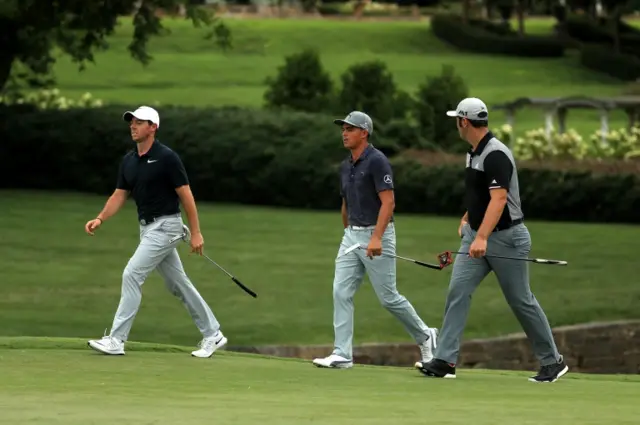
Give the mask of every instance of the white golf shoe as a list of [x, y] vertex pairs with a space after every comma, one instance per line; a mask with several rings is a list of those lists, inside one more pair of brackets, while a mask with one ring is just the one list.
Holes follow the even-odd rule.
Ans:
[[107, 335], [104, 335], [101, 339], [97, 340], [89, 340], [88, 343], [89, 347], [101, 353], [109, 355], [125, 355], [124, 347], [124, 343], [118, 339]]
[[204, 338], [198, 345], [199, 349], [192, 352], [191, 354], [193, 357], [204, 358], [208, 358], [212, 356], [214, 352], [226, 345], [228, 341], [226, 337], [219, 330], [214, 336], [208, 338]]
[[429, 339], [418, 346], [420, 350], [421, 356], [421, 361], [416, 362], [414, 366], [418, 369], [422, 367], [423, 363], [427, 363], [431, 361], [434, 357], [435, 350], [437, 346], [438, 329], [434, 328], [429, 328]]
[[313, 364], [318, 367], [327, 368], [335, 368], [342, 369], [351, 368], [353, 365], [353, 361], [343, 357], [335, 354], [331, 354], [330, 356], [323, 358], [317, 358], [313, 360]]

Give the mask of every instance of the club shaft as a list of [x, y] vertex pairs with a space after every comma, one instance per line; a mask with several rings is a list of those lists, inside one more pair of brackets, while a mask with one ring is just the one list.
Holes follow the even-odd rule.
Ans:
[[[567, 264], [567, 261], [557, 260], [548, 260], [536, 258], [527, 258], [511, 257], [488, 254], [484, 257], [505, 259], [512, 260], [527, 261], [536, 263], [561, 264]], [[462, 252], [451, 252], [457, 254], [468, 255], [468, 253]]]

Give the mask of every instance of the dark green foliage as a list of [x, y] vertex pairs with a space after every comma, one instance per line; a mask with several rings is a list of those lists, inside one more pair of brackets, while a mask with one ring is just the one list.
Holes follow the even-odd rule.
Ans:
[[580, 62], [586, 67], [626, 81], [636, 81], [640, 76], [640, 58], [628, 54], [620, 53], [615, 53], [611, 47], [604, 45], [586, 44], [580, 48]]
[[315, 112], [328, 110], [332, 102], [332, 96], [333, 84], [327, 71], [323, 68], [320, 57], [317, 51], [312, 49], [306, 49], [285, 58], [285, 63], [278, 70], [277, 77], [267, 77], [266, 82], [268, 88], [265, 92], [264, 98], [267, 107], [286, 108], [302, 111]]
[[500, 35], [482, 28], [480, 25], [465, 25], [459, 16], [442, 14], [432, 16], [431, 23], [432, 32], [439, 38], [462, 50], [478, 53], [483, 53], [530, 57], [560, 57], [564, 55], [564, 46], [562, 42], [552, 37], [534, 36], [528, 35], [520, 36]]
[[[197, 200], [336, 210], [340, 208], [338, 165], [348, 154], [342, 145], [338, 127], [333, 124], [331, 116], [310, 113], [248, 110], [236, 108], [214, 109], [160, 108], [163, 124], [158, 136], [161, 141], [177, 151], [185, 163]], [[0, 138], [0, 182], [2, 187], [74, 190], [107, 195], [113, 191], [120, 159], [133, 146], [126, 123], [120, 118], [125, 109], [111, 106], [99, 109], [33, 112], [28, 108], [0, 107]], [[556, 171], [520, 167], [520, 185], [524, 211], [527, 219], [587, 221], [640, 222], [640, 177], [636, 175], [598, 174], [594, 172]], [[397, 211], [404, 213], [431, 213], [447, 215], [463, 215], [464, 161], [451, 165], [425, 166], [398, 156], [392, 158], [395, 176]], [[373, 143], [390, 154], [398, 151], [403, 142], [386, 136]]]

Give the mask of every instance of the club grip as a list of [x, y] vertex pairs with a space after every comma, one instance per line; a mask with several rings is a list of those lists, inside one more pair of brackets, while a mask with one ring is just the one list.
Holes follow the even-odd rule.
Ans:
[[233, 277], [232, 276], [232, 280], [240, 287], [246, 292], [252, 296], [252, 297], [257, 298], [257, 294], [251, 290], [239, 281], [237, 278]]
[[416, 260], [415, 263], [422, 266], [433, 269], [442, 270], [442, 269], [440, 266], [432, 264], [426, 263], [419, 261]]

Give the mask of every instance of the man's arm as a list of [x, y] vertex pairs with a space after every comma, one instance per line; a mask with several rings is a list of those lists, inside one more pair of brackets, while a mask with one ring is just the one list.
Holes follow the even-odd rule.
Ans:
[[485, 213], [483, 221], [477, 233], [477, 237], [486, 240], [493, 231], [501, 216], [507, 203], [507, 194], [510, 183], [513, 170], [513, 165], [505, 153], [500, 151], [494, 151], [487, 155], [484, 162], [484, 167], [491, 198]]
[[126, 201], [128, 197], [128, 191], [121, 189], [116, 189], [113, 193], [108, 199], [102, 211], [95, 217], [99, 219], [103, 222], [111, 217], [116, 214]]
[[381, 201], [381, 206], [378, 215], [376, 226], [372, 236], [373, 238], [381, 239], [393, 214], [395, 206], [393, 176], [391, 166], [386, 157], [378, 156], [372, 160], [371, 169], [372, 178], [374, 179], [375, 188]]
[[198, 215], [196, 204], [191, 190], [189, 185], [184, 185], [175, 189], [178, 195], [186, 213], [189, 225], [189, 228], [193, 236], [194, 235], [201, 234]]
[[348, 226], [348, 214], [347, 210], [346, 201], [344, 197], [342, 200], [341, 214], [342, 218], [342, 220], [344, 228], [347, 228]]
[[390, 189], [381, 191], [378, 195], [381, 201], [381, 205], [375, 229], [374, 228], [373, 237], [381, 239], [388, 225], [393, 214], [395, 206], [394, 194], [393, 190]]

